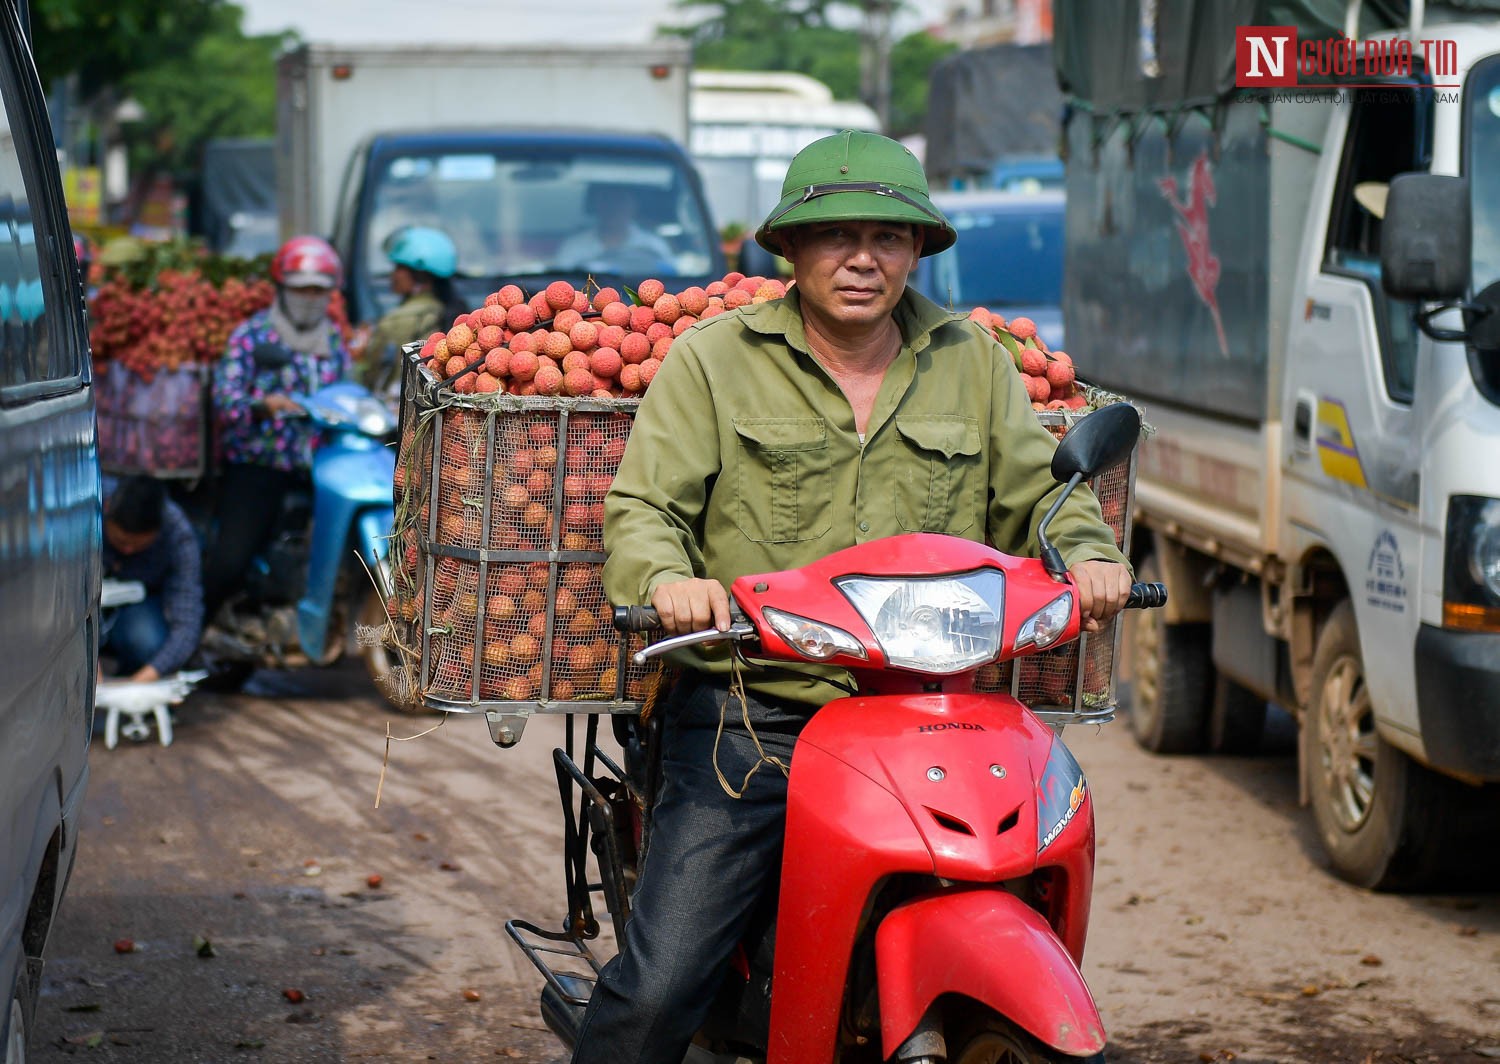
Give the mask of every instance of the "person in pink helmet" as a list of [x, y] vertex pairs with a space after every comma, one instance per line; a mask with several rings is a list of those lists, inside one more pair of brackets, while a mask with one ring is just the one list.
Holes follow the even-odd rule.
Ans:
[[216, 539], [206, 561], [204, 579], [206, 618], [214, 616], [272, 530], [285, 495], [307, 478], [316, 438], [291, 395], [312, 393], [349, 375], [352, 361], [338, 324], [328, 315], [331, 298], [342, 281], [342, 262], [330, 243], [316, 236], [296, 236], [284, 243], [274, 256], [269, 270], [277, 292], [270, 307], [251, 316], [231, 333], [225, 354], [213, 368], [212, 395], [218, 446], [222, 462], [216, 494]]

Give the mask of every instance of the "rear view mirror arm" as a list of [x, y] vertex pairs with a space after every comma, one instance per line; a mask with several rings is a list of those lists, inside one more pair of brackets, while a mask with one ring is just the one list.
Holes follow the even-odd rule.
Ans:
[[1052, 543], [1047, 535], [1047, 528], [1065, 502], [1083, 478], [1083, 474], [1078, 472], [1073, 474], [1038, 526], [1037, 537], [1039, 542], [1041, 559], [1047, 572], [1055, 579], [1062, 580], [1067, 577], [1067, 566], [1058, 549]]

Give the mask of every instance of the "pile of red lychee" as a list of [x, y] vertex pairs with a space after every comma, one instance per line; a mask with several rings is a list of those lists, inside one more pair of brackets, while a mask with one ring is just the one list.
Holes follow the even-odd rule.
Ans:
[[1081, 410], [1087, 408], [1088, 402], [1077, 382], [1072, 359], [1065, 351], [1052, 351], [1039, 334], [1035, 322], [1028, 317], [1017, 317], [1009, 320], [983, 307], [975, 307], [968, 316], [993, 336], [1010, 353], [1035, 410]]

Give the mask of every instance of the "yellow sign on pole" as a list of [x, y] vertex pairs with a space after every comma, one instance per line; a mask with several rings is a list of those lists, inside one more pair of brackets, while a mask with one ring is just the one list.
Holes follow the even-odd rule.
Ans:
[[91, 167], [71, 167], [64, 171], [63, 176], [65, 199], [70, 221], [75, 226], [96, 226], [102, 222], [102, 181], [100, 168]]

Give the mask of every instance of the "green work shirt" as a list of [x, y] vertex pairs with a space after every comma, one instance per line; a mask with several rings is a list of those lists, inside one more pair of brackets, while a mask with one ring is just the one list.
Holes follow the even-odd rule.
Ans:
[[[658, 584], [692, 577], [713, 578], [727, 586], [742, 575], [798, 568], [851, 545], [914, 531], [944, 533], [982, 542], [1018, 556], [1038, 556], [1035, 528], [1061, 488], [1049, 472], [1056, 441], [1039, 422], [1011, 356], [980, 327], [907, 289], [893, 313], [904, 343], [879, 389], [862, 444], [851, 406], [833, 378], [810, 354], [795, 287], [786, 297], [705, 319], [677, 338], [640, 405], [619, 470], [605, 499], [605, 592], [614, 604], [647, 604]], [[1048, 533], [1069, 565], [1095, 558], [1125, 563], [1092, 493], [1080, 485], [1054, 519]], [[841, 693], [818, 676], [848, 679], [841, 669], [792, 665], [805, 679], [779, 671], [746, 671], [746, 684], [760, 693], [820, 705]], [[731, 662], [723, 644], [680, 651], [673, 661], [710, 672], [727, 674]]]
[[401, 347], [414, 341], [424, 341], [435, 330], [447, 327], [442, 321], [444, 306], [433, 293], [423, 291], [413, 294], [381, 318], [372, 330], [359, 366], [359, 379], [369, 390], [379, 393], [398, 384], [400, 379]]

